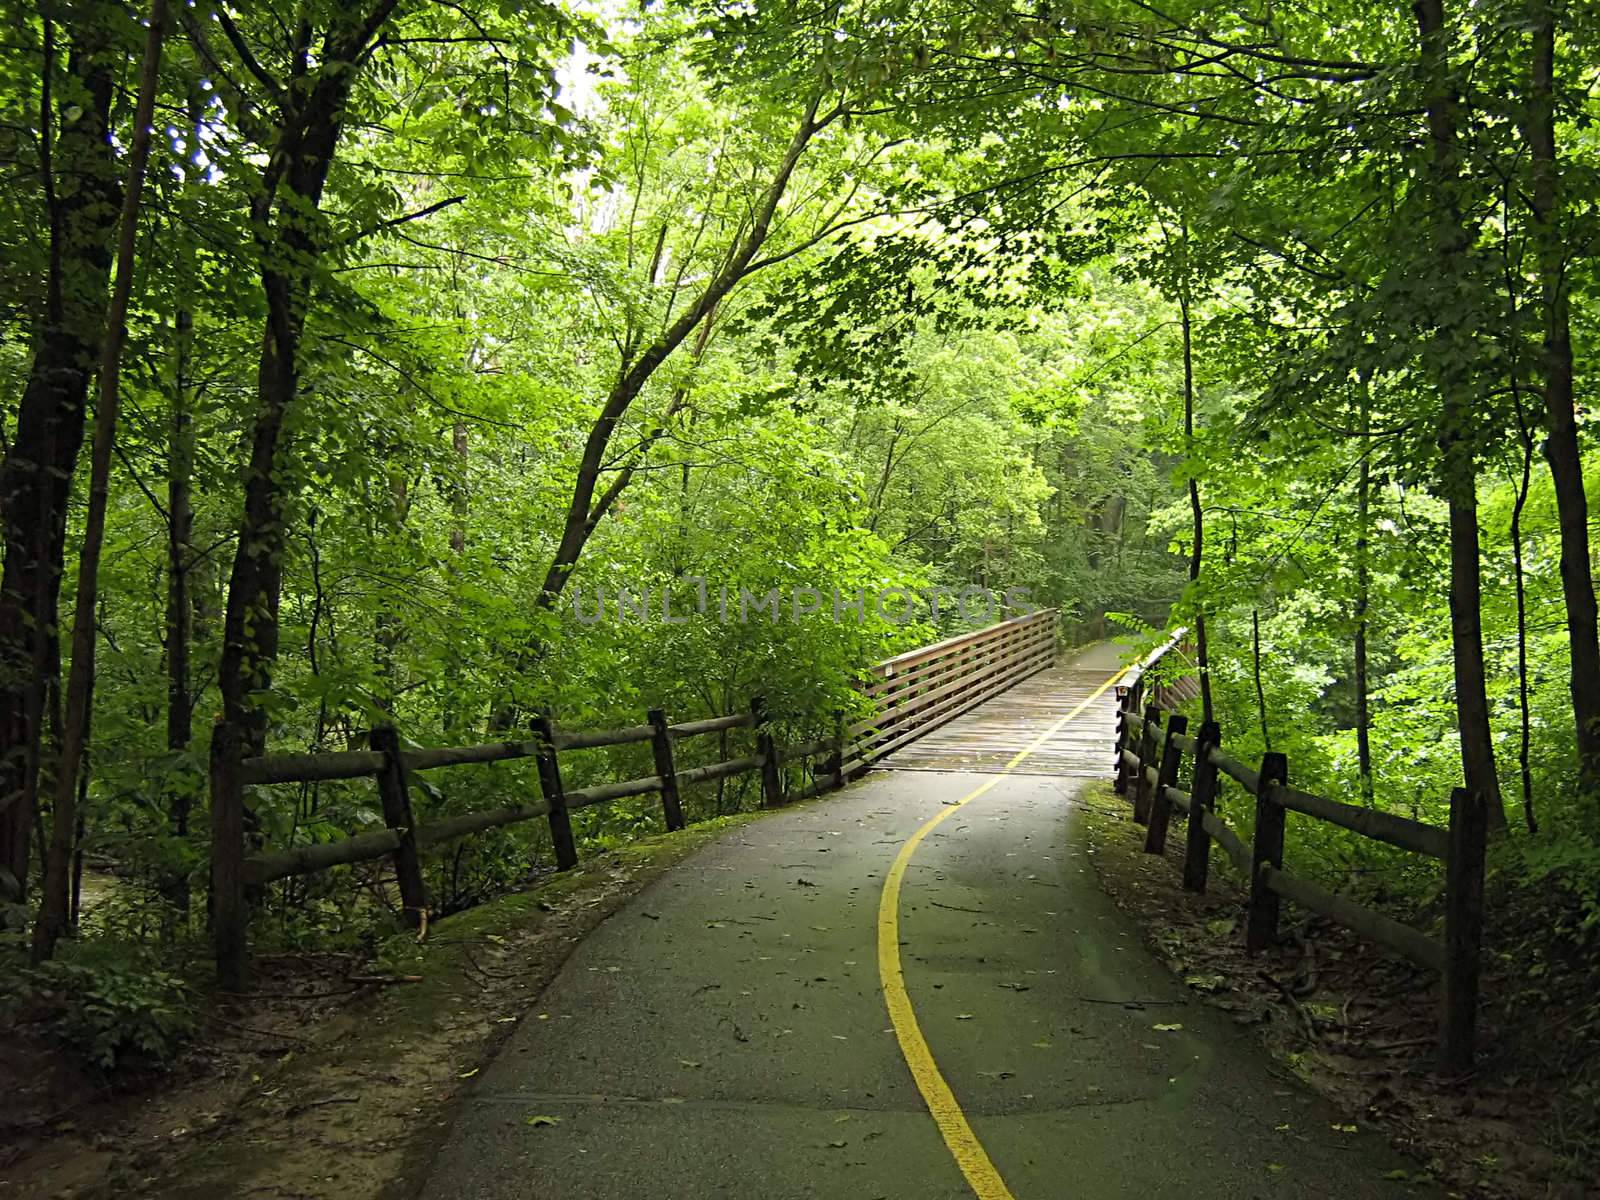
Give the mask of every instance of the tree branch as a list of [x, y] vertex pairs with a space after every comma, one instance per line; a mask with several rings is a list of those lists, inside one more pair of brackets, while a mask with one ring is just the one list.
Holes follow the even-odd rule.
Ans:
[[375, 233], [432, 215], [442, 210], [463, 202], [468, 198], [464, 195], [457, 195], [440, 201], [413, 212], [381, 221], [348, 237], [342, 244], [347, 245], [353, 244]]

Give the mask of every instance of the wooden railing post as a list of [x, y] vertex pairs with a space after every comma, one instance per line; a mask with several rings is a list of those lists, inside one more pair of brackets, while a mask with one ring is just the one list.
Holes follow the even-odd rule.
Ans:
[[835, 789], [843, 787], [846, 782], [843, 769], [844, 755], [844, 718], [842, 713], [835, 716], [831, 745], [829, 753], [823, 764], [823, 774]]
[[652, 749], [656, 773], [662, 780], [661, 793], [665, 827], [668, 831], [678, 831], [685, 827], [675, 769], [672, 741], [665, 712], [661, 709], [650, 709], [646, 718], [652, 729]]
[[1481, 794], [1458, 787], [1452, 792], [1446, 872], [1445, 958], [1439, 1065], [1442, 1072], [1465, 1075], [1474, 1066], [1482, 926], [1487, 810]]
[[1285, 754], [1270, 751], [1265, 754], [1260, 768], [1256, 798], [1255, 822], [1246, 945], [1247, 951], [1255, 953], [1277, 942], [1280, 907], [1279, 895], [1266, 886], [1262, 869], [1264, 865], [1280, 870], [1282, 866], [1286, 818], [1286, 809], [1274, 801], [1271, 794], [1275, 784], [1286, 782], [1287, 762]]
[[764, 697], [757, 696], [752, 700], [751, 709], [756, 737], [756, 750], [761, 759], [760, 771], [763, 807], [776, 808], [782, 805], [782, 778], [769, 723]]
[[1175, 744], [1175, 737], [1187, 731], [1187, 717], [1175, 713], [1168, 719], [1156, 783], [1152, 791], [1149, 822], [1144, 850], [1147, 854], [1164, 854], [1171, 807], [1165, 789], [1176, 785], [1182, 756], [1180, 748]]
[[399, 839], [393, 858], [405, 923], [415, 928], [423, 923], [428, 901], [414, 834], [415, 824], [409, 794], [407, 774], [397, 731], [392, 725], [381, 725], [370, 730], [369, 743], [371, 749], [383, 754], [383, 764], [376, 779], [386, 826], [397, 832]]
[[1205, 816], [1214, 810], [1218, 779], [1218, 768], [1209, 759], [1209, 751], [1220, 743], [1220, 728], [1214, 720], [1202, 723], [1197, 737], [1191, 789], [1191, 804], [1187, 827], [1183, 885], [1186, 890], [1204, 894], [1208, 882], [1210, 836], [1205, 827]]
[[1146, 770], [1153, 765], [1160, 747], [1159, 738], [1162, 713], [1153, 703], [1144, 708], [1144, 722], [1138, 753], [1140, 764], [1135, 773], [1134, 802], [1134, 820], [1140, 824], [1147, 824], [1149, 819], [1152, 789]]
[[533, 726], [539, 746], [536, 756], [536, 764], [542, 792], [549, 807], [548, 820], [558, 870], [569, 870], [577, 865], [577, 853], [558, 763], [553, 722], [547, 715], [534, 719]]
[[1114, 765], [1116, 773], [1114, 788], [1115, 794], [1126, 795], [1130, 773], [1123, 760], [1123, 753], [1130, 748], [1130, 730], [1128, 718], [1134, 711], [1132, 699], [1131, 689], [1122, 690], [1117, 718], [1117, 730]]

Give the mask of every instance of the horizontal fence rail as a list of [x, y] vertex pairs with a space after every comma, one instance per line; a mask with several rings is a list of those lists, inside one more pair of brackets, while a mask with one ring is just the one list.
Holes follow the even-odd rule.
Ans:
[[[371, 730], [368, 749], [256, 756], [239, 762], [240, 782], [256, 786], [373, 778], [382, 804], [384, 826], [333, 841], [253, 854], [239, 861], [239, 875], [248, 888], [363, 861], [392, 857], [404, 914], [411, 925], [421, 925], [429, 906], [418, 851], [487, 830], [543, 818], [548, 822], [557, 869], [571, 869], [578, 859], [570, 812], [638, 795], [660, 794], [665, 828], [683, 829], [682, 788], [758, 772], [764, 808], [785, 802], [783, 766], [816, 758], [813, 783], [793, 798], [803, 798], [843, 784], [896, 748], [932, 730], [1054, 662], [1057, 612], [1045, 609], [897, 656], [870, 667], [858, 688], [873, 705], [873, 715], [849, 725], [840, 719], [831, 736], [796, 745], [777, 745], [764, 701], [757, 697], [748, 711], [672, 724], [661, 710], [651, 710], [643, 724], [600, 730], [567, 730], [542, 717], [531, 724], [532, 738], [453, 747], [405, 748], [392, 725]], [[541, 793], [539, 800], [416, 823], [410, 799], [414, 774], [453, 766], [490, 764], [522, 759], [535, 760]], [[654, 774], [569, 790], [562, 781], [561, 755], [570, 751], [650, 743]], [[683, 770], [675, 765], [675, 746], [684, 740], [741, 729], [753, 731], [755, 753]], [[218, 936], [218, 947], [243, 946], [246, 911], [241, 906]]]
[[[1269, 751], [1256, 769], [1223, 752], [1219, 727], [1207, 722], [1191, 737], [1185, 716], [1144, 700], [1143, 677], [1180, 645], [1177, 635], [1130, 672], [1121, 688], [1115, 756], [1116, 792], [1131, 797], [1134, 820], [1146, 827], [1145, 851], [1162, 855], [1172, 811], [1186, 815], [1183, 881], [1188, 891], [1206, 890], [1210, 847], [1215, 842], [1250, 885], [1245, 941], [1250, 952], [1261, 950], [1277, 940], [1280, 900], [1286, 899], [1328, 918], [1442, 976], [1439, 1051], [1441, 1069], [1459, 1074], [1473, 1066], [1483, 913], [1483, 881], [1487, 820], [1482, 798], [1461, 788], [1453, 791], [1448, 829], [1323, 797], [1290, 786], [1286, 756]], [[1444, 936], [1438, 938], [1283, 870], [1287, 815], [1291, 810], [1405, 851], [1444, 861], [1446, 867]], [[1249, 847], [1222, 818], [1215, 805], [1223, 780], [1230, 780], [1256, 801], [1253, 841]], [[1188, 756], [1190, 789], [1177, 787]], [[1182, 699], [1185, 690], [1168, 685], [1165, 697]]]
[[[773, 750], [681, 771], [673, 767], [673, 745], [680, 740], [740, 728], [756, 728], [758, 744], [766, 738], [764, 706], [758, 699], [750, 712], [674, 724], [652, 711], [653, 723], [607, 730], [571, 731], [537, 720], [534, 739], [445, 748], [401, 749], [396, 732], [386, 727], [372, 731], [373, 750], [263, 756], [241, 762], [241, 778], [252, 785], [376, 777], [389, 828], [361, 833], [337, 841], [254, 855], [244, 860], [244, 878], [250, 886], [397, 853], [408, 836], [414, 846], [436, 845], [494, 827], [549, 817], [559, 866], [564, 869], [576, 864], [567, 812], [636, 795], [663, 793], [667, 829], [684, 827], [676, 792], [680, 788], [762, 769]], [[542, 801], [446, 818], [412, 827], [408, 778], [415, 772], [460, 765], [493, 763], [527, 758], [538, 760]], [[561, 785], [557, 756], [562, 752], [653, 741], [657, 774], [570, 790]], [[777, 753], [780, 759], [796, 759], [831, 748], [830, 740]], [[777, 804], [781, 798], [764, 789], [764, 804]], [[402, 893], [409, 890], [401, 867]], [[422, 891], [418, 874], [414, 890]]]

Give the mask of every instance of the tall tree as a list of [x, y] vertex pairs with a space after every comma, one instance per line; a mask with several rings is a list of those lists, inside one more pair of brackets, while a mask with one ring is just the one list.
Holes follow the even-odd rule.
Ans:
[[1371, 743], [1371, 702], [1369, 668], [1369, 627], [1371, 608], [1371, 541], [1372, 533], [1371, 502], [1373, 483], [1371, 466], [1372, 444], [1370, 378], [1364, 377], [1357, 381], [1361, 455], [1357, 483], [1357, 527], [1355, 548], [1356, 596], [1354, 610], [1353, 681], [1359, 786], [1363, 802], [1372, 807], [1375, 799]]
[[[1185, 453], [1189, 460], [1187, 468], [1187, 491], [1191, 516], [1191, 551], [1189, 561], [1189, 578], [1192, 588], [1199, 585], [1204, 564], [1205, 522], [1199, 487], [1199, 470], [1196, 461], [1195, 390], [1191, 280], [1188, 257], [1188, 232], [1186, 224], [1182, 232], [1182, 262], [1178, 293], [1182, 347], [1184, 431]], [[1195, 601], [1195, 644], [1201, 693], [1203, 721], [1210, 722], [1215, 716], [1210, 675], [1210, 657], [1203, 595], [1197, 595]]]
[[140, 205], [151, 142], [151, 128], [167, 20], [167, 0], [152, 0], [137, 95], [132, 143], [120, 217], [114, 281], [98, 369], [98, 400], [91, 453], [89, 498], [77, 578], [69, 676], [59, 757], [56, 761], [51, 840], [43, 880], [44, 893], [34, 933], [33, 952], [35, 960], [49, 958], [70, 921], [70, 867], [75, 835], [80, 831], [75, 805], [90, 723], [96, 647], [96, 604], [110, 486], [110, 473], [121, 399], [120, 372], [133, 279]]
[[1567, 617], [1570, 693], [1583, 788], [1600, 798], [1600, 620], [1594, 587], [1586, 495], [1575, 399], [1569, 262], [1575, 242], [1567, 218], [1562, 165], [1557, 145], [1557, 5], [1555, 0], [1527, 0], [1530, 47], [1523, 128], [1532, 171], [1528, 199], [1532, 220], [1532, 238], [1543, 320], [1541, 369], [1546, 431], [1544, 450], [1554, 487], [1560, 529], [1560, 573]]
[[1494, 824], [1504, 827], [1505, 821], [1488, 708], [1482, 624], [1482, 589], [1478, 516], [1476, 449], [1477, 431], [1473, 373], [1477, 360], [1474, 343], [1476, 309], [1467, 279], [1472, 269], [1474, 239], [1462, 207], [1460, 104], [1453, 62], [1457, 32], [1443, 0], [1415, 0], [1414, 9], [1419, 37], [1418, 70], [1425, 108], [1429, 143], [1423, 168], [1428, 238], [1436, 280], [1432, 308], [1425, 316], [1431, 327], [1429, 350], [1431, 372], [1439, 392], [1439, 489], [1449, 508], [1450, 581], [1449, 598], [1456, 698], [1463, 770], [1467, 787], [1483, 796]]
[[[400, 6], [400, 0], [371, 0], [362, 5], [312, 3], [297, 26], [288, 30], [274, 19], [260, 21], [258, 35], [271, 54], [257, 54], [246, 31], [221, 8], [212, 13], [221, 42], [194, 9], [183, 9], [187, 36], [218, 81], [229, 118], [265, 158], [249, 192], [249, 215], [266, 314], [249, 427], [243, 510], [229, 581], [217, 681], [223, 710], [213, 732], [210, 757], [212, 813], [211, 883], [213, 925], [222, 977], [239, 984], [244, 969], [242, 855], [246, 813], [237, 764], [264, 748], [267, 723], [261, 700], [270, 687], [279, 643], [279, 609], [287, 544], [287, 431], [299, 398], [306, 327], [329, 254], [348, 242], [335, 240], [321, 206], [344, 137], [349, 107], [380, 53], [403, 54], [415, 46], [450, 46], [489, 64], [476, 77], [489, 85], [477, 115], [495, 116], [507, 135], [494, 139], [468, 121], [462, 136], [490, 144], [474, 151], [491, 156], [502, 143], [527, 148], [551, 124], [524, 110], [553, 104], [550, 50], [573, 26], [559, 10], [545, 5], [513, 12], [490, 5], [479, 13], [451, 3]], [[424, 216], [453, 202], [441, 201], [420, 210]], [[377, 229], [410, 219], [401, 217], [376, 222]]]
[[262, 752], [267, 724], [255, 696], [267, 689], [278, 646], [278, 613], [285, 548], [285, 532], [279, 456], [285, 422], [298, 395], [301, 346], [314, 283], [326, 241], [318, 210], [339, 143], [350, 94], [399, 0], [377, 0], [358, 9], [329, 8], [320, 31], [308, 18], [292, 33], [286, 80], [275, 79], [252, 53], [226, 14], [216, 14], [233, 54], [223, 60], [197, 16], [185, 15], [189, 36], [214, 71], [230, 80], [252, 75], [268, 97], [261, 109], [237, 86], [223, 96], [233, 118], [264, 143], [267, 153], [249, 208], [267, 311], [244, 484], [244, 506], [228, 588], [218, 680], [223, 712], [213, 732], [211, 755], [212, 845], [212, 912], [221, 976], [226, 986], [241, 986], [244, 972], [242, 850], [246, 815], [238, 768], [241, 758]]
[[106, 312], [106, 295], [120, 202], [109, 124], [124, 16], [116, 5], [89, 0], [48, 8], [40, 20], [38, 171], [49, 241], [42, 320], [12, 437], [0, 468], [0, 526], [4, 535], [4, 563], [0, 586], [0, 862], [26, 890], [46, 727], [54, 719], [59, 671], [58, 605], [64, 561], [68, 499], [84, 435], [88, 388], [99, 357]]
[[[192, 292], [196, 283], [196, 248], [191, 238], [180, 237], [174, 266], [178, 302], [171, 345], [170, 408], [166, 453], [167, 496], [166, 563], [167, 596], [163, 622], [163, 645], [167, 675], [166, 746], [175, 755], [187, 754], [192, 740], [194, 699], [190, 664], [194, 627], [193, 574], [196, 568], [193, 487], [197, 440], [194, 409], [196, 404], [194, 310]], [[181, 211], [190, 207], [202, 176], [200, 144], [204, 129], [204, 98], [196, 81], [188, 88], [185, 134], [187, 144], [179, 203]], [[170, 833], [180, 843], [188, 837], [194, 794], [185, 771], [167, 799]], [[179, 917], [188, 916], [189, 881], [185, 870], [169, 866], [162, 891]]]
[[[766, 244], [793, 175], [811, 143], [849, 110], [843, 99], [824, 111], [825, 93], [820, 90], [805, 99], [787, 146], [754, 197], [748, 217], [741, 221], [718, 266], [659, 334], [638, 347], [625, 343], [617, 377], [587, 435], [563, 523], [561, 537], [539, 593], [538, 604], [547, 608], [556, 603], [593, 532], [633, 477], [632, 462], [622, 467], [609, 487], [596, 496], [612, 433], [654, 374], [692, 333], [711, 318], [717, 306], [747, 275], [767, 264], [756, 257]], [[827, 225], [806, 239], [813, 244], [834, 230]], [[634, 463], [648, 445], [635, 451]]]

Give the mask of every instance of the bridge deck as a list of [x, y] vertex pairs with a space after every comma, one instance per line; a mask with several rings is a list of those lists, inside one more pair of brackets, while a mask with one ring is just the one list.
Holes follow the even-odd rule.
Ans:
[[[888, 755], [876, 764], [877, 769], [1000, 773], [1013, 758], [1059, 720], [1088, 700], [1116, 669], [1115, 647], [1098, 647], [1074, 659], [1071, 667], [1055, 667], [1028, 678], [1008, 691]], [[1015, 769], [1015, 773], [1075, 778], [1103, 778], [1111, 772], [1110, 748], [1116, 732], [1115, 690], [1108, 689], [1090, 702], [1080, 715], [1056, 730]]]

